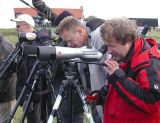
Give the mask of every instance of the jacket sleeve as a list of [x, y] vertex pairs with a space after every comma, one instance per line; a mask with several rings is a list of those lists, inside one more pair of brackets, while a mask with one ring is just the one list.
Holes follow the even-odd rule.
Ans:
[[160, 107], [160, 64], [159, 59], [151, 59], [151, 64], [147, 66], [145, 66], [138, 71], [136, 75], [136, 78], [134, 79], [129, 76], [127, 76], [127, 71], [126, 73], [121, 69], [116, 70], [115, 73], [110, 76], [109, 79], [110, 82], [118, 93], [120, 97], [121, 97], [125, 100], [130, 104], [146, 112], [152, 113], [157, 111]]
[[47, 6], [44, 1], [40, 0], [32, 0], [32, 2], [33, 6], [41, 12], [44, 13], [48, 20], [52, 22], [53, 25], [54, 23], [54, 22], [56, 15], [52, 10], [52, 9]]

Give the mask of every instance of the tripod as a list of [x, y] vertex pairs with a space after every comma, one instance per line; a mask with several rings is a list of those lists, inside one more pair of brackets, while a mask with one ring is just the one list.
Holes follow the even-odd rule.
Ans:
[[91, 113], [90, 113], [87, 105], [85, 100], [84, 99], [84, 95], [83, 95], [79, 86], [79, 82], [77, 78], [76, 80], [76, 73], [75, 68], [74, 70], [75, 65], [74, 63], [70, 63], [70, 61], [67, 67], [67, 71], [65, 73], [66, 80], [63, 80], [59, 90], [59, 92], [53, 107], [47, 123], [52, 123], [53, 121], [56, 110], [58, 110], [59, 107], [61, 103], [62, 99], [62, 95], [66, 88], [68, 88], [69, 92], [68, 94], [69, 100], [69, 106], [68, 104], [69, 112], [68, 123], [72, 123], [73, 116], [72, 115], [72, 90], [75, 89], [78, 94], [83, 105], [84, 112], [86, 115], [88, 119], [89, 123], [94, 123], [93, 117], [92, 117]]
[[[40, 110], [41, 108], [40, 112], [42, 113], [39, 113], [38, 118], [39, 120], [40, 118], [41, 122], [45, 123], [48, 118], [49, 114], [50, 111], [51, 113], [51, 108], [52, 104], [51, 103], [53, 97], [53, 99], [55, 98], [53, 85], [52, 84], [52, 75], [49, 67], [46, 66], [48, 62], [45, 62], [45, 64], [37, 60], [34, 64], [32, 69], [27, 79], [26, 83], [23, 88], [21, 93], [15, 106], [9, 118], [8, 123], [10, 123], [15, 114], [15, 113], [17, 109], [20, 104], [20, 100], [21, 101], [23, 97], [25, 92], [29, 89], [28, 100], [27, 98], [26, 104], [24, 108], [24, 110], [20, 120], [20, 123], [24, 123], [24, 120], [27, 113], [29, 109], [30, 103], [31, 105], [32, 99], [34, 94], [39, 95], [41, 96], [39, 96]], [[50, 93], [51, 98], [48, 99], [50, 99], [47, 103], [46, 99], [47, 100], [44, 96], [44, 94], [45, 94], [49, 95], [47, 94]], [[60, 113], [61, 112], [57, 111], [58, 120], [61, 122], [62, 118]], [[38, 84], [43, 84], [39, 86], [39, 88], [40, 92], [35, 92], [35, 88], [36, 88]], [[44, 87], [49, 87], [50, 90], [48, 91], [43, 91]], [[31, 88], [29, 85], [33, 77], [34, 74], [34, 78]], [[49, 103], [49, 107], [48, 105]], [[38, 83], [39, 82], [41, 83]]]

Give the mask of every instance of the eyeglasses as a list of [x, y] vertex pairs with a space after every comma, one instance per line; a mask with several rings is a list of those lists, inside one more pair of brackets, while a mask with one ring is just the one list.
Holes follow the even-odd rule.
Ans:
[[22, 26], [27, 24], [20, 24], [16, 26], [16, 28], [20, 28]]

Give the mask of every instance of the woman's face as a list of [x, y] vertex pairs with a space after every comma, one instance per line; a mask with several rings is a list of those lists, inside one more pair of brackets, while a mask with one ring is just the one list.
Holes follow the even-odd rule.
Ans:
[[117, 61], [120, 61], [124, 59], [129, 51], [132, 44], [131, 42], [128, 42], [124, 45], [117, 42], [119, 41], [112, 41], [108, 43], [107, 42], [108, 49], [108, 53], [110, 53], [111, 54], [113, 59]]

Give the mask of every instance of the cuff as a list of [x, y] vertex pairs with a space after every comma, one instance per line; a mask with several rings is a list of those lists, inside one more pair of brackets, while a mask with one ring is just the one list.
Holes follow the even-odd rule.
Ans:
[[125, 78], [126, 76], [125, 72], [121, 69], [117, 69], [109, 78], [110, 80], [108, 81], [112, 82], [112, 83], [117, 81], [118, 80]]

